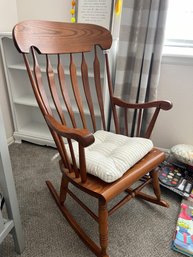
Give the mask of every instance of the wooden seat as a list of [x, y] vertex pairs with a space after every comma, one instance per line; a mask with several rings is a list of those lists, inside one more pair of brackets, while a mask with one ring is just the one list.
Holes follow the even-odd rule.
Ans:
[[[13, 36], [16, 48], [23, 56], [34, 93], [40, 109], [52, 135], [61, 158], [59, 162], [62, 176], [59, 194], [50, 181], [46, 182], [50, 191], [63, 215], [80, 237], [93, 252], [96, 256], [107, 257], [108, 235], [108, 216], [135, 196], [162, 206], [168, 207], [167, 203], [161, 199], [158, 177], [158, 166], [165, 158], [164, 152], [154, 148], [132, 167], [124, 172], [123, 176], [111, 183], [106, 182], [97, 177], [87, 173], [87, 166], [85, 154], [85, 149], [93, 144], [95, 140], [93, 133], [100, 129], [108, 130], [111, 113], [114, 121], [115, 133], [119, 135], [124, 124], [124, 135], [129, 136], [128, 120], [129, 114], [128, 110], [134, 111], [136, 123], [134, 136], [149, 138], [160, 110], [169, 110], [173, 105], [167, 101], [157, 101], [146, 103], [132, 104], [113, 96], [113, 87], [111, 79], [108, 51], [112, 43], [112, 37], [109, 31], [97, 25], [64, 23], [47, 21], [25, 21], [16, 25], [13, 30]], [[100, 246], [93, 242], [76, 221], [65, 205], [66, 196], [72, 197], [99, 225]], [[98, 215], [88, 208], [68, 187], [69, 183], [93, 197], [98, 199]], [[107, 206], [108, 202], [116, 197], [124, 191], [126, 196], [109, 210]], [[152, 109], [152, 116], [144, 132], [143, 119], [148, 109]], [[155, 196], [150, 196], [140, 191], [151, 182]], [[73, 141], [77, 141], [79, 148], [79, 164], [77, 164], [73, 148]], [[118, 110], [122, 109], [125, 118], [123, 124], [119, 123]], [[106, 76], [102, 79], [101, 72], [105, 63]], [[132, 186], [138, 180], [141, 184], [134, 188]], [[149, 172], [149, 178], [140, 180]], [[65, 145], [68, 144], [68, 152]], [[104, 87], [106, 83], [108, 90]], [[109, 99], [109, 102], [104, 99]]]

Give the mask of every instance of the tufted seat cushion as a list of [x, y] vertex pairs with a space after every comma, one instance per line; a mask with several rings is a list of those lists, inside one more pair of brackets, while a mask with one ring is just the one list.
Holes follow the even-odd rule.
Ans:
[[[104, 181], [109, 183], [114, 181], [118, 179], [130, 168], [141, 159], [153, 148], [153, 144], [151, 140], [137, 137], [128, 137], [123, 135], [119, 135], [101, 130], [94, 133], [95, 141], [94, 143], [85, 149], [86, 162], [87, 172], [93, 175], [98, 177]], [[78, 143], [73, 141], [73, 147], [78, 168], [79, 166], [79, 160]], [[69, 149], [67, 149], [68, 155], [71, 161]]]

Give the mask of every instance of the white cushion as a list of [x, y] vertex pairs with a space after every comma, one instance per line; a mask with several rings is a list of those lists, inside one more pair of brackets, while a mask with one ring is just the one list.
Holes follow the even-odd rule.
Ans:
[[178, 160], [182, 162], [190, 165], [193, 166], [193, 145], [179, 144], [177, 145], [176, 145], [171, 148], [171, 152], [177, 160]]
[[[108, 132], [101, 130], [94, 133], [95, 141], [94, 143], [85, 149], [86, 162], [87, 172], [93, 175], [98, 177], [104, 181], [109, 183], [114, 181], [118, 179], [130, 168], [141, 159], [153, 148], [153, 144], [151, 140], [137, 137], [129, 137]], [[73, 141], [73, 147], [78, 168], [79, 166], [78, 143]], [[71, 161], [69, 149], [67, 148], [68, 155]]]

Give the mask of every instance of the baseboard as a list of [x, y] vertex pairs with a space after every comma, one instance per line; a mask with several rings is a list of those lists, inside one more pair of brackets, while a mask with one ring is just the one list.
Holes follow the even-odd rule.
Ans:
[[156, 148], [167, 154], [171, 153], [170, 152], [170, 149], [163, 148], [157, 147]]
[[9, 147], [13, 142], [14, 144], [14, 139], [12, 135], [11, 137], [7, 138], [7, 143]]

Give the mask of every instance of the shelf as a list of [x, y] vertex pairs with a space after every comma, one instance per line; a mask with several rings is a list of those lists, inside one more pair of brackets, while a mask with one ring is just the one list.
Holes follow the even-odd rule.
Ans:
[[[5, 200], [5, 207], [6, 205], [5, 211], [7, 212], [3, 213], [0, 209], [0, 244], [10, 232], [13, 236], [16, 251], [21, 254], [24, 248], [24, 241], [20, 218], [19, 209], [16, 193], [14, 180], [13, 178], [11, 162], [9, 154], [9, 151], [6, 138], [6, 134], [2, 114], [0, 109], [0, 132], [1, 130], [0, 137], [0, 186], [2, 194]], [[3, 218], [4, 213], [7, 219]]]
[[[18, 64], [12, 64], [7, 67], [10, 69], [21, 70], [26, 71], [26, 69], [25, 65], [21, 63], [16, 63]], [[88, 70], [88, 77], [90, 78], [94, 78], [94, 74], [93, 70], [89, 69], [91, 70]], [[65, 75], [69, 76], [70, 74], [69, 68], [67, 67], [65, 67]], [[80, 68], [77, 68], [77, 76], [79, 77], [81, 76], [81, 72]], [[41, 67], [41, 71], [45, 73], [46, 72], [46, 68], [43, 64]], [[53, 70], [56, 75], [57, 73], [57, 68], [54, 64], [53, 66]], [[101, 73], [101, 79], [104, 79], [104, 75], [105, 74]], [[32, 67], [31, 68], [32, 70]]]
[[12, 32], [0, 32], [0, 37], [7, 37], [12, 38]]
[[20, 128], [20, 133], [26, 134], [30, 135], [29, 134], [34, 137], [39, 137], [51, 140], [52, 138], [50, 132], [47, 127], [46, 124], [38, 123], [31, 123], [29, 124], [28, 124]]
[[14, 99], [14, 103], [17, 104], [29, 106], [35, 107], [39, 107], [38, 106], [36, 99], [32, 96], [23, 96], [21, 97], [17, 97]]
[[16, 142], [20, 143], [23, 139], [25, 142], [25, 140], [33, 143], [37, 143], [41, 145], [55, 146], [55, 144], [52, 137], [50, 132], [47, 127], [46, 124], [36, 122], [33, 122], [21, 127], [20, 128], [19, 130], [14, 132], [14, 137], [16, 141]]
[[[14, 99], [14, 103], [17, 104], [29, 106], [35, 107], [39, 108], [36, 100], [33, 96], [26, 95], [21, 97], [17, 97]], [[78, 107], [77, 107], [75, 102], [72, 102], [73, 109], [75, 113], [79, 113]], [[96, 116], [100, 116], [100, 112], [98, 108], [95, 108], [95, 114]], [[88, 108], [84, 108], [85, 115], [90, 115], [90, 112]], [[53, 101], [52, 103], [50, 99], [50, 106], [52, 110], [54, 110], [56, 109], [53, 103]], [[62, 107], [63, 111], [67, 112], [67, 109], [64, 103], [62, 103]], [[87, 103], [83, 103], [84, 105]]]

